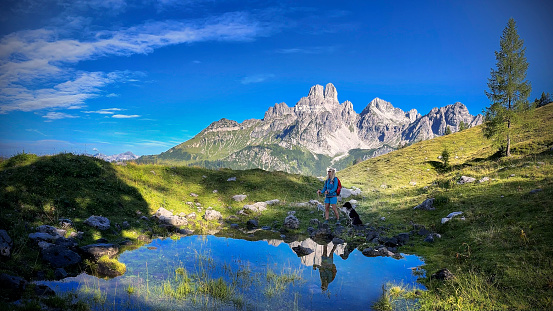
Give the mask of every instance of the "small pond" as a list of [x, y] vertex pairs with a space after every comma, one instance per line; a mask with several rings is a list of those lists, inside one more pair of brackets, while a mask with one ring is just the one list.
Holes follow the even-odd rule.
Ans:
[[[405, 255], [400, 259], [385, 257], [366, 257], [357, 249], [348, 254], [346, 245], [319, 245], [310, 239], [300, 242], [285, 243], [281, 240], [250, 241], [212, 236], [189, 236], [177, 240], [169, 239], [157, 239], [137, 249], [122, 253], [118, 260], [127, 265], [127, 272], [122, 276], [107, 280], [84, 274], [59, 281], [41, 282], [50, 286], [59, 294], [72, 293], [90, 302], [91, 308], [95, 310], [370, 310], [370, 306], [380, 297], [384, 285], [389, 282], [413, 288], [422, 288], [412, 270], [424, 264], [416, 255]], [[314, 251], [300, 258], [291, 248], [300, 245]]]

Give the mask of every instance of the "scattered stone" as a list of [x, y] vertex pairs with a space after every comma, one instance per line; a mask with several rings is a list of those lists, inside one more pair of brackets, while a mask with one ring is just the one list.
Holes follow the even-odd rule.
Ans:
[[292, 246], [292, 250], [296, 253], [298, 257], [302, 257], [310, 254], [313, 253], [314, 250], [313, 250], [309, 248], [304, 247], [300, 245], [297, 246], [293, 247]]
[[472, 183], [476, 181], [476, 179], [472, 177], [462, 176], [461, 175], [460, 181], [459, 179], [458, 184]]
[[453, 217], [458, 216], [463, 214], [463, 212], [453, 212], [449, 214], [446, 217], [441, 219], [441, 223], [444, 224], [452, 219]]
[[22, 295], [26, 287], [27, 283], [23, 278], [3, 273], [0, 276], [0, 290], [3, 294], [9, 301], [14, 301], [19, 299]]
[[285, 218], [284, 222], [284, 226], [289, 229], [298, 229], [299, 227], [299, 222], [298, 218], [293, 215], [294, 214], [290, 214]]
[[427, 236], [424, 240], [424, 242], [433, 243], [434, 241], [434, 236], [431, 234]]
[[64, 270], [66, 269], [60, 268], [56, 268], [54, 272], [55, 278], [58, 280], [66, 278], [68, 275], [68, 273]]
[[258, 224], [258, 220], [254, 219], [251, 219], [247, 221], [246, 225], [249, 231], [250, 230], [251, 230], [258, 227], [259, 223]]
[[542, 189], [534, 189], [529, 192], [531, 194], [535, 194], [542, 191]]
[[88, 257], [92, 258], [96, 261], [101, 257], [105, 255], [111, 258], [119, 252], [119, 248], [115, 244], [101, 243], [92, 244], [81, 247], [80, 250]]
[[447, 269], [445, 268], [438, 271], [430, 276], [430, 279], [445, 280], [449, 280], [454, 278], [455, 276]]
[[420, 204], [414, 207], [413, 209], [426, 210], [430, 211], [435, 210], [435, 206], [434, 208], [433, 205], [435, 198], [428, 198]]
[[515, 174], [511, 174], [510, 177], [515, 177], [516, 175]]
[[197, 216], [195, 212], [193, 212], [191, 213], [186, 215], [185, 218], [193, 220], [197, 218]]
[[69, 228], [73, 227], [73, 222], [69, 219], [64, 219], [60, 218], [58, 221], [59, 225], [64, 229], [69, 229]]
[[183, 228], [185, 229], [182, 229], [178, 230], [178, 233], [184, 235], [191, 235], [195, 232], [189, 229]]
[[190, 193], [190, 196], [193, 197], [198, 197], [198, 194], [194, 193]]
[[410, 184], [408, 185], [415, 186], [417, 185], [417, 183], [412, 181], [408, 183]]
[[6, 230], [0, 230], [0, 255], [5, 257], [9, 257], [11, 254], [11, 248], [12, 250], [13, 243]]
[[234, 223], [229, 226], [233, 229], [239, 229], [239, 225], [235, 223]]
[[206, 210], [204, 215], [204, 219], [209, 221], [212, 220], [218, 220], [222, 219], [222, 215], [220, 212], [213, 210]]
[[383, 247], [382, 245], [375, 248], [369, 247], [371, 248], [367, 248], [362, 251], [363, 255], [367, 256], [368, 257], [376, 257], [380, 256], [385, 257], [390, 257], [395, 255], [394, 253], [389, 250], [384, 245]]
[[61, 268], [65, 267], [81, 262], [81, 257], [75, 252], [65, 247], [57, 245], [53, 245], [41, 251], [41, 255], [43, 260], [47, 261], [52, 266], [55, 268]]
[[235, 201], [238, 202], [240, 202], [246, 199], [247, 195], [243, 195], [243, 194], [241, 195], [235, 195], [231, 198]]
[[381, 221], [385, 221], [386, 219], [384, 216], [380, 218]]
[[482, 183], [489, 181], [490, 179], [490, 178], [486, 176], [487, 177], [484, 177], [477, 182]]
[[423, 236], [427, 236], [431, 234], [432, 232], [427, 229], [424, 227], [423, 227], [419, 229], [418, 234], [418, 235]]
[[110, 228], [110, 220], [105, 217], [99, 216], [95, 216], [93, 215], [86, 219], [84, 223], [88, 225], [96, 228], [100, 230], [106, 230]]
[[218, 190], [216, 189], [214, 190], [213, 191], [214, 194], [218, 193]]
[[232, 181], [236, 181], [236, 177], [231, 177], [227, 179], [228, 182]]
[[59, 237], [51, 235], [47, 233], [37, 232], [27, 235], [31, 240], [38, 241], [45, 241], [52, 242], [54, 241]]
[[271, 230], [271, 227], [269, 226], [264, 226], [263, 225], [262, 230], [268, 230], [266, 231]]
[[381, 184], [380, 187], [380, 188], [385, 189], [389, 187], [385, 184]]
[[257, 202], [252, 205], [244, 205], [242, 210], [247, 214], [258, 213], [262, 212], [266, 210], [267, 210], [267, 203], [265, 202]]
[[277, 199], [273, 199], [273, 200], [266, 201], [265, 203], [267, 203], [267, 205], [275, 205], [280, 203], [281, 202]]
[[43, 298], [56, 296], [56, 295], [55, 291], [50, 288], [49, 286], [42, 284], [35, 284], [34, 291], [35, 294], [39, 297]]
[[52, 226], [46, 225], [42, 225], [36, 228], [37, 232], [46, 233], [47, 233], [53, 236], [62, 238], [63, 237], [65, 236], [66, 232], [66, 230], [60, 229], [57, 228]]
[[123, 221], [121, 226], [123, 227], [121, 228], [127, 229], [131, 226], [130, 225], [128, 221]]

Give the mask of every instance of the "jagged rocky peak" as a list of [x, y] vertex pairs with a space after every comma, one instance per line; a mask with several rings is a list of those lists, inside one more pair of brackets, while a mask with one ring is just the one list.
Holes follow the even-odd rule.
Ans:
[[407, 114], [402, 109], [393, 107], [391, 103], [383, 100], [379, 98], [376, 98], [371, 101], [361, 113], [360, 116], [366, 116], [378, 119], [384, 121], [388, 121], [396, 123], [410, 123], [417, 119], [421, 115], [414, 109], [410, 110]]
[[337, 102], [338, 102], [338, 95], [337, 91], [335, 87], [332, 83], [328, 83], [325, 88], [324, 93], [324, 98], [327, 99], [331, 99]]
[[230, 128], [238, 127], [239, 123], [233, 120], [225, 119], [227, 118], [223, 118], [218, 121], [216, 121], [210, 124], [204, 131], [215, 131], [223, 129]]
[[293, 109], [290, 108], [286, 103], [282, 102], [283, 103], [278, 103], [271, 107], [266, 111], [264, 116], [264, 120], [272, 119], [281, 116], [292, 113]]
[[331, 111], [336, 108], [340, 105], [337, 98], [337, 91], [335, 87], [332, 83], [328, 83], [324, 89], [322, 85], [316, 85], [312, 86], [307, 97], [301, 98], [294, 107], [295, 114], [301, 114], [307, 112], [314, 112]]

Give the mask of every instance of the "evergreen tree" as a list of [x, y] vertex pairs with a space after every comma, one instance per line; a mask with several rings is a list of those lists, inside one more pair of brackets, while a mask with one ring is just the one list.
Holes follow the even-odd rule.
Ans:
[[468, 124], [462, 121], [460, 121], [459, 128], [459, 132], [464, 130], [468, 128]]
[[445, 131], [444, 134], [444, 135], [448, 135], [452, 133], [451, 128], [448, 126], [447, 126]]
[[491, 69], [491, 76], [488, 80], [489, 93], [487, 90], [486, 95], [491, 102], [490, 106], [486, 108], [485, 114], [484, 133], [487, 138], [492, 139], [500, 146], [501, 150], [505, 150], [505, 155], [510, 157], [511, 142], [514, 132], [514, 125], [518, 120], [518, 116], [521, 112], [530, 108], [528, 98], [531, 91], [531, 87], [530, 82], [526, 80], [526, 73], [528, 68], [528, 64], [525, 55], [526, 48], [523, 45], [523, 40], [518, 36], [514, 19], [510, 18], [506, 27], [503, 31], [500, 42], [500, 51], [495, 51], [496, 63], [496, 69]]
[[553, 102], [553, 97], [548, 93], [542, 92], [541, 96], [538, 100], [537, 97], [534, 102], [534, 106], [537, 108], [544, 106], [552, 102]]

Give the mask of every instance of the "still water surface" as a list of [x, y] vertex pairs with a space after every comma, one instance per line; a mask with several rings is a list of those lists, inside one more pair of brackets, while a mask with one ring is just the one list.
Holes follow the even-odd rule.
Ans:
[[[348, 254], [345, 245], [320, 245], [309, 239], [302, 242], [285, 243], [281, 240], [250, 241], [212, 236], [189, 236], [177, 240], [167, 239], [157, 239], [135, 250], [123, 252], [118, 260], [127, 265], [127, 272], [122, 276], [108, 280], [101, 279], [85, 274], [55, 282], [43, 282], [59, 293], [74, 292], [81, 298], [87, 299], [94, 310], [321, 310], [370, 310], [370, 306], [381, 296], [383, 285], [390, 282], [413, 288], [422, 288], [412, 270], [424, 264], [420, 257], [406, 254], [401, 260], [388, 257], [365, 257], [358, 249]], [[194, 287], [206, 280], [222, 278], [234, 291], [232, 299], [217, 299], [212, 296], [198, 294]], [[174, 271], [181, 267], [192, 280], [194, 290], [183, 298], [176, 299], [167, 294], [168, 285], [181, 275]], [[311, 254], [300, 257], [291, 249], [299, 245], [311, 249]], [[278, 287], [274, 281], [267, 276], [271, 274], [279, 276], [293, 276]]]

